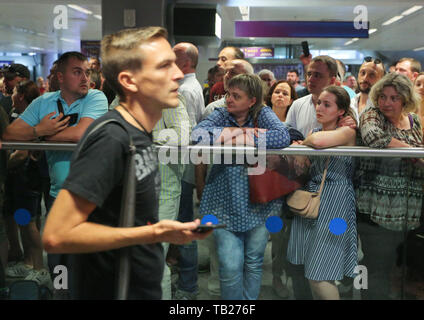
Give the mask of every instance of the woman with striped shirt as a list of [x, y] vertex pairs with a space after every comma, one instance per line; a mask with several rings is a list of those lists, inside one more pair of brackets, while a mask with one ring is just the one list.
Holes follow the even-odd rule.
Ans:
[[[321, 197], [318, 219], [309, 219], [295, 216], [292, 226], [287, 257], [289, 262], [296, 265], [304, 265], [305, 276], [308, 280], [314, 296], [319, 299], [334, 300], [340, 298], [338, 290], [335, 284], [335, 280], [342, 280], [344, 276], [353, 277], [354, 270], [357, 264], [357, 239], [355, 211], [355, 195], [352, 180], [354, 167], [352, 158], [343, 156], [330, 158], [322, 157], [311, 158], [311, 178], [306, 187], [307, 191], [314, 192], [319, 190], [324, 170], [328, 163], [327, 173]], [[343, 88], [335, 86], [328, 86], [320, 95], [316, 107], [317, 121], [322, 124], [322, 130], [316, 129], [304, 140], [302, 144], [316, 148], [325, 148], [342, 145], [355, 145], [356, 135], [356, 130], [349, 127], [337, 127], [338, 119], [348, 115], [354, 118], [350, 105], [350, 99], [348, 94]]]

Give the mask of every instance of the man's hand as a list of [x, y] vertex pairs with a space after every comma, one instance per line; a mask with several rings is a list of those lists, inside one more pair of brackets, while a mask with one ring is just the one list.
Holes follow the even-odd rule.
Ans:
[[167, 242], [175, 244], [185, 244], [190, 242], [194, 240], [201, 240], [205, 238], [211, 234], [213, 230], [203, 233], [192, 232], [200, 225], [200, 220], [196, 219], [195, 221], [191, 222], [182, 223], [177, 221], [171, 220], [162, 220], [152, 226], [155, 228], [155, 233], [157, 237], [155, 242]]
[[357, 129], [357, 125], [355, 120], [350, 116], [345, 116], [347, 117], [341, 117], [343, 118], [339, 119], [338, 124], [339, 127], [347, 126], [353, 129]]
[[312, 56], [310, 53], [308, 57], [304, 57], [306, 56], [302, 53], [300, 57], [299, 58], [302, 63], [304, 67], [308, 66], [312, 60]]
[[55, 134], [65, 129], [68, 125], [68, 124], [70, 117], [65, 117], [67, 118], [62, 119], [63, 115], [62, 113], [58, 113], [60, 114], [55, 118], [51, 118], [57, 113], [55, 112], [51, 112], [45, 116], [35, 128], [38, 136], [50, 136]]

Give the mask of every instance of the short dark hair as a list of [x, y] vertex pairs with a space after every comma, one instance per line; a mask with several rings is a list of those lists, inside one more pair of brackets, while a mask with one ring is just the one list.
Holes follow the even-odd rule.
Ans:
[[30, 80], [20, 81], [16, 86], [17, 93], [23, 95], [25, 101], [28, 105], [35, 99], [40, 96], [40, 92], [38, 87], [35, 82], [34, 82]]
[[[291, 98], [293, 101], [297, 99], [298, 98], [297, 95], [296, 91], [293, 85], [291, 84], [286, 80], [282, 79], [283, 80], [276, 81], [270, 88], [266, 97], [265, 101], [266, 105], [272, 107], [272, 101], [271, 103], [272, 95], [278, 85], [282, 83], [286, 83], [289, 85], [290, 89]], [[287, 108], [287, 112], [288, 110], [290, 108]]]
[[311, 63], [317, 62], [321, 62], [325, 64], [326, 64], [328, 70], [331, 77], [336, 76], [337, 76], [338, 70], [338, 66], [336, 60], [330, 56], [322, 55], [323, 56], [318, 56], [312, 59]]
[[296, 74], [299, 78], [299, 74], [298, 70], [294, 69], [289, 70], [287, 73], [296, 73]]
[[69, 60], [72, 58], [78, 59], [80, 61], [87, 61], [87, 57], [81, 53], [76, 51], [70, 51], [61, 55], [57, 61], [57, 71], [63, 73], [65, 70]]

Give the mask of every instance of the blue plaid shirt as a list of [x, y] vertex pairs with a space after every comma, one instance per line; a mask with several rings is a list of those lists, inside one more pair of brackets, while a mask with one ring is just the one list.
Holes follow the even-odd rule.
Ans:
[[[280, 213], [282, 202], [280, 199], [274, 200], [264, 204], [254, 204], [249, 201], [249, 192], [248, 169], [245, 165], [239, 164], [214, 164], [206, 183], [203, 193], [200, 206], [200, 215], [213, 215], [217, 217], [219, 222], [227, 225], [227, 230], [234, 232], [244, 232], [252, 229], [261, 224], [265, 223], [266, 218], [271, 215]], [[217, 108], [210, 116], [198, 124], [193, 131], [193, 137], [199, 136], [201, 138], [195, 139], [195, 143], [202, 143], [213, 144], [225, 127], [248, 127], [253, 128], [254, 124], [250, 115], [244, 125], [240, 126], [231, 114], [224, 108]], [[290, 142], [290, 137], [286, 127], [269, 107], [263, 107], [259, 114], [257, 121], [257, 128], [267, 129], [266, 133], [254, 138], [256, 148], [261, 139], [266, 138], [266, 149], [280, 149], [289, 146]]]

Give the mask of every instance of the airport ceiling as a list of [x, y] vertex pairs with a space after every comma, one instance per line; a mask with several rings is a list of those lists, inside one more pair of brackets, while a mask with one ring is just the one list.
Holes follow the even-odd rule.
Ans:
[[[203, 5], [216, 7], [222, 18], [222, 40], [227, 42], [234, 42], [245, 45], [273, 45], [296, 44], [307, 39], [313, 49], [368, 50], [383, 52], [396, 51], [403, 52], [408, 51], [419, 58], [424, 58], [424, 51], [411, 51], [424, 46], [424, 0], [417, 1], [403, 0], [262, 0], [255, 1], [241, 0], [205, 0], [201, 1], [189, 0], [175, 0], [176, 5], [190, 4], [195, 5]], [[79, 0], [73, 1], [51, 0], [0, 0], [0, 52], [44, 52], [48, 51], [57, 52], [75, 49], [75, 45], [81, 40], [100, 40], [102, 27], [101, 17], [101, 0]], [[249, 7], [249, 20], [315, 21], [352, 21], [360, 14], [354, 10], [357, 5], [365, 5], [370, 23], [370, 29], [378, 29], [366, 39], [360, 39], [350, 44], [345, 43], [352, 39], [312, 38], [235, 38], [234, 33], [234, 21], [243, 20], [239, 6]], [[58, 5], [65, 5], [72, 3], [91, 11], [91, 14], [86, 14], [68, 7], [68, 29], [55, 29], [54, 24], [55, 15], [54, 8]], [[385, 26], [381, 25], [386, 21], [394, 16], [401, 16], [400, 20]], [[423, 8], [406, 16], [405, 11], [415, 6], [423, 6]]]

